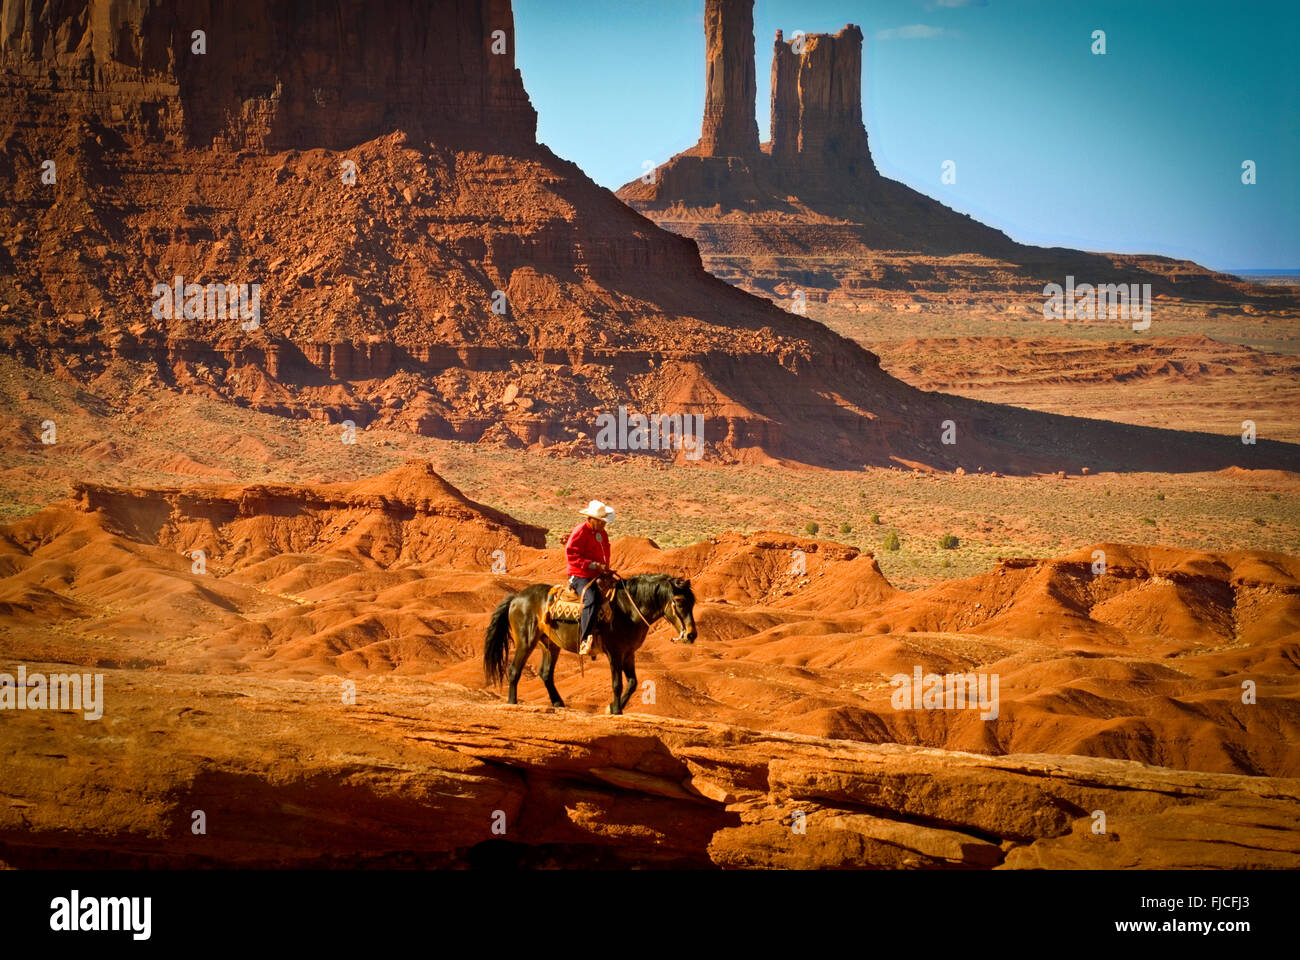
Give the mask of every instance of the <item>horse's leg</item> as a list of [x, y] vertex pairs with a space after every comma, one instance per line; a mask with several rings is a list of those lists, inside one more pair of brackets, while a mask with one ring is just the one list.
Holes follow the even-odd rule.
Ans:
[[508, 670], [508, 682], [509, 686], [508, 699], [509, 704], [517, 704], [517, 688], [518, 682], [529, 657], [537, 642], [537, 632], [531, 616], [527, 616], [521, 625], [521, 629], [516, 635], [516, 644], [514, 656]]
[[638, 684], [635, 667], [635, 651], [630, 651], [625, 655], [622, 670], [627, 682], [627, 688], [623, 696], [619, 712], [621, 713], [636, 692]]
[[614, 700], [609, 704], [608, 712], [612, 715], [622, 714], [622, 707], [625, 700], [623, 696], [623, 673], [620, 659], [614, 652], [607, 649], [606, 653], [609, 657]]
[[544, 638], [540, 676], [550, 696], [551, 705], [555, 707], [564, 707], [565, 705], [559, 693], [554, 684], [554, 670], [558, 657], [559, 650], [549, 638]]

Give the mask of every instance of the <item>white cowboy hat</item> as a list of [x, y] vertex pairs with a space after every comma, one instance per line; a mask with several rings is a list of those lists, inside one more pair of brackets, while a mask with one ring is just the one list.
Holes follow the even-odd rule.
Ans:
[[592, 500], [585, 509], [578, 511], [581, 515], [583, 515], [608, 521], [613, 519], [615, 511], [598, 500]]

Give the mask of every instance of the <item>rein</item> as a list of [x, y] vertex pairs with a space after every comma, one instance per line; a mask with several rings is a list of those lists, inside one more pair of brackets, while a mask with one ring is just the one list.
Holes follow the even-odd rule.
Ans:
[[644, 615], [636, 603], [630, 591], [626, 587], [626, 582], [622, 577], [616, 577], [617, 587], [623, 589], [624, 593], [628, 598], [635, 611], [647, 628], [651, 628], [651, 623]]

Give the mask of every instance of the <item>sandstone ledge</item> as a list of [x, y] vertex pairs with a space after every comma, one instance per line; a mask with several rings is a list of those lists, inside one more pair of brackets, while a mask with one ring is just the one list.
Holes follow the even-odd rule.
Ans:
[[[989, 757], [931, 749], [771, 734], [720, 724], [631, 716], [616, 718], [530, 706], [508, 707], [487, 691], [387, 677], [358, 680], [355, 706], [342, 705], [342, 680], [312, 682], [106, 670], [104, 719], [93, 723], [72, 712], [0, 712], [7, 757], [0, 813], [0, 860], [11, 866], [453, 866], [506, 862], [522, 865], [843, 868], [1294, 868], [1300, 865], [1300, 780], [1177, 772], [1126, 761], [1047, 755]], [[196, 809], [207, 816], [205, 836], [190, 830]], [[1104, 811], [1106, 833], [1093, 833], [1094, 811]], [[791, 829], [796, 810], [804, 814], [804, 833]], [[29, 664], [27, 669], [57, 672], [60, 666]], [[504, 815], [505, 836], [491, 833]]]

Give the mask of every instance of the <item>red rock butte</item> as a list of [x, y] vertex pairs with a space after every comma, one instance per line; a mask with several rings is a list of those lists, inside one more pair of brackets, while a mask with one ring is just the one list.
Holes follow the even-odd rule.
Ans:
[[753, 55], [753, 16], [752, 3], [711, 3], [706, 4], [705, 19], [706, 41], [708, 50], [703, 128], [699, 148], [703, 155], [753, 157], [759, 150], [758, 132], [753, 110], [747, 107], [757, 97]]
[[[189, 147], [272, 152], [306, 147], [348, 148], [401, 128], [413, 136], [455, 130], [462, 138], [489, 129], [494, 142], [535, 140], [536, 116], [514, 64], [511, 0], [439, 0], [439, 16], [420, 15], [420, 3], [399, 3], [385, 16], [375, 16], [373, 6], [363, 0], [341, 0], [325, 10], [306, 12], [289, 3], [246, 4], [234, 0], [122, 3], [99, 0], [53, 3], [42, 0], [3, 0], [0, 49], [6, 71], [27, 80], [31, 105], [109, 121], [117, 133]], [[494, 29], [512, 39], [505, 54], [492, 54], [489, 40]], [[198, 28], [204, 32], [205, 54], [194, 53]]]
[[848, 304], [910, 304], [917, 298], [938, 303], [974, 303], [988, 297], [1042, 301], [1042, 287], [1072, 274], [1095, 283], [1150, 283], [1155, 295], [1235, 302], [1254, 298], [1293, 307], [1298, 303], [1294, 288], [1268, 290], [1190, 263], [1157, 256], [1115, 255], [1025, 245], [902, 184], [879, 175], [872, 160], [862, 114], [863, 32], [851, 23], [835, 34], [776, 35], [771, 68], [771, 141], [760, 145], [750, 137], [756, 94], [746, 69], [753, 59], [753, 0], [705, 0], [707, 101], [701, 141], [657, 168], [652, 182], [636, 179], [619, 189], [618, 196], [665, 228], [695, 240], [708, 270], [748, 291], [776, 299], [788, 299], [796, 288], [809, 300]]
[[[883, 374], [875, 355], [812, 320], [786, 312], [705, 272], [695, 244], [658, 227], [535, 141], [536, 116], [514, 63], [514, 22], [507, 0], [373, 6], [352, 0], [325, 7], [274, 0], [248, 13], [240, 3], [49, 3], [4, 0], [0, 36], [0, 268], [14, 281], [0, 289], [0, 347], [30, 367], [87, 385], [115, 364], [143, 373], [165, 387], [278, 415], [392, 428], [445, 438], [596, 456], [597, 415], [618, 410], [703, 416], [706, 457], [732, 462], [787, 460], [830, 465], [894, 464], [1000, 470], [1299, 468], [1300, 450], [1265, 439], [1247, 451], [1233, 438], [1163, 431], [1041, 414], [922, 392]], [[850, 29], [833, 38], [811, 37], [779, 89], [797, 109], [789, 118], [790, 175], [815, 185], [852, 177], [874, 183], [854, 91], [861, 38]], [[748, 49], [747, 5], [710, 6], [714, 59], [706, 137], [716, 150], [749, 149], [753, 141], [736, 100], [754, 89], [736, 52]], [[258, 286], [260, 310], [254, 327], [187, 292], [221, 284]], [[179, 279], [187, 302], [181, 314], [154, 316], [155, 287]], [[700, 170], [748, 168], [743, 157], [702, 156]], [[939, 442], [949, 419], [962, 431], [956, 446]]]
[[782, 31], [777, 32], [773, 56], [771, 84], [772, 101], [770, 152], [779, 183], [806, 193], [830, 190], [844, 182], [868, 178], [876, 172], [870, 157], [861, 107], [862, 32], [851, 23], [834, 36], [819, 34], [783, 41]]

